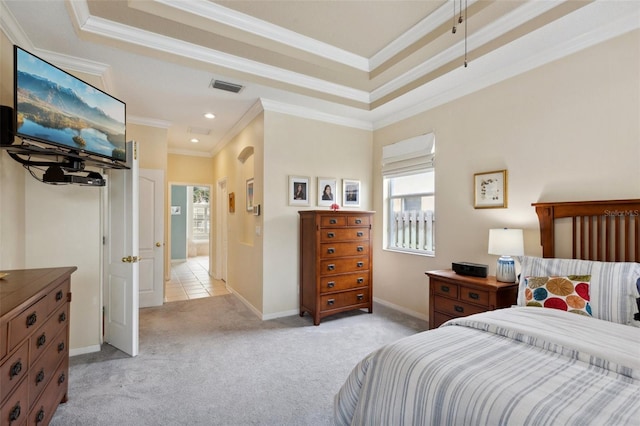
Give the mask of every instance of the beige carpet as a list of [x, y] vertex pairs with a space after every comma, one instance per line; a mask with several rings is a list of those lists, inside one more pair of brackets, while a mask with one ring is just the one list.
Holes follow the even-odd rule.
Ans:
[[262, 322], [233, 295], [227, 295], [189, 301], [168, 303], [161, 307], [141, 309], [140, 314], [140, 355], [132, 359], [108, 345], [104, 345], [101, 352], [71, 357], [69, 401], [59, 407], [51, 423], [55, 426], [94, 425], [331, 425], [334, 396], [355, 364], [368, 353], [385, 344], [426, 329], [427, 323], [375, 304], [373, 315], [363, 311], [348, 312], [324, 319], [319, 326], [313, 326], [310, 316], [294, 316]]

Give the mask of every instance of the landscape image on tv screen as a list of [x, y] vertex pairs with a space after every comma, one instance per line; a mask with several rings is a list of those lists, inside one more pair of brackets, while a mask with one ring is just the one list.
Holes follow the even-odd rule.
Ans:
[[16, 46], [15, 55], [15, 92], [16, 100], [15, 105], [17, 121], [16, 133], [25, 138], [54, 144], [75, 150], [119, 160], [126, 161], [126, 107], [123, 102], [103, 92]]

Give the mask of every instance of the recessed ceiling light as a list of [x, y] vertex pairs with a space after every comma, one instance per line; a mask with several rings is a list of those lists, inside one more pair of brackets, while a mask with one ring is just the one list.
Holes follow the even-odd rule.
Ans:
[[199, 141], [199, 139], [195, 138], [193, 138], [189, 141], [193, 143], [198, 143]]
[[211, 113], [206, 113], [204, 114], [205, 118], [210, 119], [211, 119], [215, 118], [215, 114]]

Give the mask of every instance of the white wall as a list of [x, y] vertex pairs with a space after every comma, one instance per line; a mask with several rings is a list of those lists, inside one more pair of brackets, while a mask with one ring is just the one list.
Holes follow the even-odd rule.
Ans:
[[[264, 257], [262, 262], [264, 270], [264, 295], [263, 314], [268, 317], [299, 311], [299, 210], [329, 209], [317, 206], [317, 177], [337, 178], [340, 187], [343, 178], [361, 180], [361, 205], [359, 210], [371, 210], [372, 204], [371, 188], [372, 165], [371, 161], [372, 135], [370, 131], [345, 127], [270, 111], [265, 111], [264, 171]], [[310, 177], [310, 207], [288, 206], [288, 179], [290, 175]]]
[[[382, 251], [382, 238], [376, 238], [374, 257], [374, 296], [414, 314], [427, 318], [428, 311], [428, 280], [424, 274], [426, 270], [449, 268], [454, 260], [488, 264], [490, 273], [494, 275], [496, 258], [487, 254], [488, 230], [493, 227], [525, 228], [525, 252], [529, 255], [541, 255], [537, 218], [531, 203], [541, 201], [558, 201], [639, 198], [640, 194], [640, 50], [640, 31], [636, 31], [498, 84], [375, 132], [374, 163], [374, 209], [382, 210], [382, 178], [379, 168], [382, 146], [433, 130], [436, 136], [436, 257], [423, 257]], [[473, 209], [473, 173], [508, 169], [508, 209]], [[376, 229], [382, 229], [381, 215], [376, 215]], [[474, 72], [472, 62], [465, 72]]]

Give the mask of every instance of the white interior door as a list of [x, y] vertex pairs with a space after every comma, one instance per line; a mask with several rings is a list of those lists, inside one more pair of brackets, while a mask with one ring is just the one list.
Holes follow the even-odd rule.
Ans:
[[138, 282], [139, 274], [137, 258], [138, 257], [138, 162], [134, 155], [136, 142], [127, 142], [130, 170], [112, 169], [108, 171], [107, 197], [108, 211], [106, 221], [106, 246], [105, 255], [106, 275], [103, 288], [104, 316], [104, 341], [132, 356], [138, 355], [138, 342], [139, 320], [138, 313], [139, 297]]
[[159, 169], [139, 169], [139, 176], [139, 225], [139, 297], [140, 307], [161, 306], [164, 300], [164, 171]]

